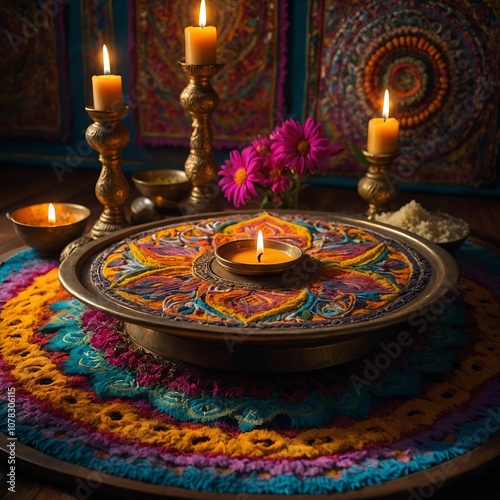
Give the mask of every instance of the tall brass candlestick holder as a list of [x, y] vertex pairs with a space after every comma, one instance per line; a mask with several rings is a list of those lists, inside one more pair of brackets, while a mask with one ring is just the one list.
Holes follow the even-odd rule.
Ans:
[[189, 65], [183, 62], [179, 62], [189, 79], [189, 83], [181, 93], [180, 102], [183, 108], [188, 112], [192, 119], [192, 126], [193, 130], [190, 139], [190, 151], [185, 163], [185, 171], [192, 184], [192, 189], [190, 195], [182, 204], [182, 209], [188, 214], [198, 213], [211, 210], [214, 197], [212, 185], [217, 182], [218, 165], [213, 152], [213, 136], [210, 124], [210, 118], [213, 111], [218, 107], [219, 97], [211, 85], [210, 79], [219, 72], [224, 64], [202, 65]]
[[99, 152], [99, 157], [102, 167], [95, 189], [97, 199], [105, 208], [89, 233], [90, 238], [94, 239], [111, 233], [121, 228], [128, 227], [129, 223], [126, 218], [123, 206], [128, 197], [130, 190], [128, 183], [121, 169], [121, 151], [129, 144], [130, 136], [128, 131], [121, 121], [126, 116], [129, 107], [125, 105], [117, 109], [111, 110], [97, 110], [92, 107], [85, 107], [87, 112], [94, 122], [87, 128], [85, 136], [88, 143], [92, 148]]
[[375, 155], [363, 149], [363, 153], [369, 163], [368, 170], [358, 183], [358, 192], [361, 198], [370, 205], [366, 213], [369, 219], [375, 214], [381, 213], [390, 210], [390, 204], [397, 196], [399, 192], [399, 184], [395, 176], [391, 175], [390, 168], [398, 154], [397, 152], [386, 154]]
[[128, 112], [129, 107], [125, 105], [113, 110], [96, 110], [92, 107], [85, 107], [87, 112], [94, 122], [87, 129], [85, 135], [88, 144], [99, 153], [99, 159], [102, 165], [101, 171], [95, 187], [96, 197], [105, 208], [91, 229], [89, 233], [69, 243], [62, 251], [60, 255], [61, 262], [65, 259], [76, 249], [95, 239], [109, 234], [117, 230], [130, 226], [123, 209], [123, 205], [127, 199], [130, 191], [128, 183], [121, 169], [121, 151], [129, 144], [130, 136], [128, 131], [121, 121]]

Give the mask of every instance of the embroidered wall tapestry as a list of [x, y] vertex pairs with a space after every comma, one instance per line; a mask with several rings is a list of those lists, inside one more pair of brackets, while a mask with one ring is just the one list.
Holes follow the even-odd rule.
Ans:
[[66, 138], [69, 127], [69, 95], [67, 73], [67, 62], [63, 6], [56, 2], [50, 5], [27, 1], [3, 2], [0, 36], [0, 71], [2, 82], [0, 86], [0, 134], [11, 137], [39, 137], [52, 140]]
[[109, 52], [110, 62], [111, 67], [116, 73], [117, 63], [115, 56], [116, 54], [112, 0], [83, 0], [80, 2], [82, 39], [81, 55], [83, 64], [83, 79], [85, 87], [85, 101], [86, 105], [92, 105], [93, 101], [92, 92], [92, 76], [96, 74], [101, 74], [103, 70], [102, 53], [103, 44], [106, 44]]
[[[285, 0], [253, 0], [244, 2], [233, 0], [212, 0], [207, 6], [207, 24], [216, 26], [218, 35], [217, 59], [225, 65], [218, 75], [211, 81], [220, 98], [219, 106], [212, 116], [212, 128], [214, 136], [214, 146], [235, 146], [273, 128], [277, 114], [283, 107], [283, 84], [285, 65], [285, 49], [286, 9]], [[187, 84], [187, 78], [178, 62], [184, 59], [184, 26], [198, 26], [199, 0], [188, 0], [181, 3], [160, 1], [129, 0], [131, 77], [130, 94], [130, 106], [136, 122], [137, 142], [141, 145], [187, 144], [191, 131], [191, 121], [180, 104], [180, 94]]]
[[495, 176], [498, 148], [496, 138], [499, 130], [500, 62], [500, 40], [497, 35], [500, 24], [499, 2], [464, 0], [427, 1], [411, 0], [403, 3], [393, 0], [382, 2], [367, 0], [342, 1], [336, 0], [312, 0], [309, 8], [308, 63], [304, 113], [324, 122], [330, 136], [347, 147], [336, 172], [343, 176], [358, 176], [365, 168], [354, 157], [352, 145], [365, 148], [368, 119], [381, 115], [384, 88], [388, 88], [391, 96], [391, 114], [400, 120], [399, 146], [401, 151], [397, 165], [397, 175], [401, 181], [436, 184], [482, 186], [492, 183]]

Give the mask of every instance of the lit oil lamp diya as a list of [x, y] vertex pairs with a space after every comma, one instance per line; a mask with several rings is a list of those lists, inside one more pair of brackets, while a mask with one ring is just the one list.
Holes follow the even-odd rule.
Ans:
[[69, 243], [79, 237], [85, 229], [91, 211], [86, 207], [70, 203], [42, 203], [20, 208], [6, 215], [12, 222], [19, 237], [28, 245], [44, 255], [55, 256]]
[[291, 268], [299, 263], [303, 256], [303, 252], [299, 247], [283, 241], [269, 239], [264, 241], [262, 231], [259, 231], [257, 239], [244, 239], [234, 240], [221, 245], [215, 251], [215, 257], [220, 266], [232, 273], [244, 275], [268, 275], [281, 273]]

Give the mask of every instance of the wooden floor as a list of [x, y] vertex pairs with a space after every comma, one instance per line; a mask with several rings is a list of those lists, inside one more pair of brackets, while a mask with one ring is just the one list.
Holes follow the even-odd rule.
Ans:
[[[59, 174], [49, 167], [20, 165], [0, 165], [0, 254], [18, 248], [22, 243], [15, 233], [11, 223], [6, 217], [4, 213], [26, 205], [50, 201], [79, 203], [89, 207], [92, 211], [89, 226], [100, 216], [102, 208], [95, 196], [94, 189], [99, 174], [97, 170], [87, 169], [76, 169]], [[500, 248], [500, 197], [445, 195], [403, 191], [397, 200], [396, 208], [415, 198], [427, 209], [433, 211], [441, 211], [466, 220], [471, 228], [471, 235]], [[51, 478], [46, 476], [34, 476], [30, 467], [17, 470], [15, 498], [45, 500], [60, 498], [89, 498], [87, 489], [78, 489], [78, 483], [65, 487], [51, 484]], [[310, 208], [315, 210], [360, 213], [367, 208], [354, 189], [347, 189], [315, 186], [307, 188], [303, 195]], [[476, 472], [480, 477], [464, 478], [465, 482], [456, 490], [449, 492], [447, 487], [440, 490], [432, 499], [445, 498], [461, 499], [470, 498], [486, 500], [500, 498], [500, 475], [486, 467]], [[6, 459], [0, 458], [0, 498], [5, 490]], [[129, 202], [138, 195], [131, 182], [131, 193]]]

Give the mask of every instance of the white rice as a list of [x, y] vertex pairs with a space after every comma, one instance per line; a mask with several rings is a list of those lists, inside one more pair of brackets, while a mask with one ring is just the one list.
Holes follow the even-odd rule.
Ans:
[[442, 243], [455, 241], [467, 235], [468, 231], [468, 226], [464, 223], [460, 224], [447, 216], [429, 212], [413, 199], [411, 202], [405, 205], [396, 212], [388, 212], [375, 215], [374, 219], [381, 222], [389, 224], [414, 233], [436, 243]]

